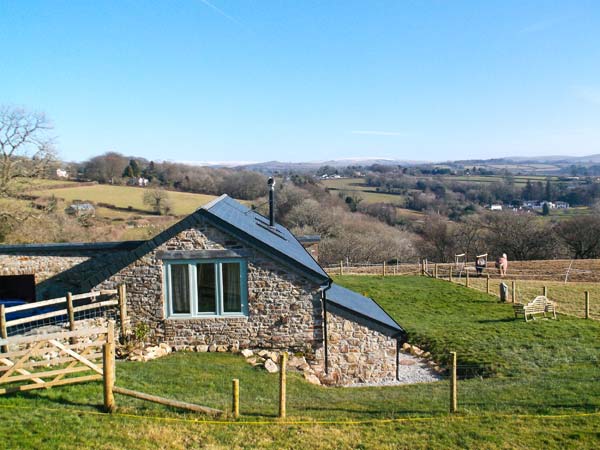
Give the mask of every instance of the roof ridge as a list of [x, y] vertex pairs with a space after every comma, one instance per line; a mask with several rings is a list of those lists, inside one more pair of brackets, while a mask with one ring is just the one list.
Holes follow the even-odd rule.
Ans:
[[208, 210], [218, 203], [230, 197], [226, 194], [222, 194], [222, 195], [216, 198], [205, 204], [197, 209], [195, 210], [197, 211], [201, 209]]

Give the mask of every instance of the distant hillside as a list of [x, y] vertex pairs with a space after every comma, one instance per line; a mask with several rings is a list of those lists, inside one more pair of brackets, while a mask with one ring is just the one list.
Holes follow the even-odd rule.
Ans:
[[399, 160], [383, 158], [370, 158], [347, 158], [335, 160], [303, 162], [290, 162], [272, 161], [243, 165], [237, 166], [240, 168], [266, 173], [276, 171], [290, 171], [309, 172], [314, 171], [323, 166], [329, 166], [337, 168], [341, 168], [351, 166], [370, 166], [375, 164], [395, 166], [399, 165], [404, 166], [408, 166], [420, 164], [428, 164], [428, 162], [422, 161]]

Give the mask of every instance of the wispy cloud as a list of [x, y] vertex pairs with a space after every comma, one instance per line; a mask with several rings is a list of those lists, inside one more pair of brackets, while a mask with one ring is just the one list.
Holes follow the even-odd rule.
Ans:
[[207, 0], [198, 0], [201, 2], [205, 5], [210, 8], [218, 14], [239, 25], [242, 26], [242, 23], [240, 22], [235, 18], [230, 15]]
[[578, 85], [580, 86], [573, 86], [571, 89], [573, 93], [577, 98], [586, 102], [591, 103], [595, 105], [600, 105], [600, 86]]
[[353, 130], [350, 134], [363, 135], [388, 136], [407, 136], [408, 134], [404, 132], [395, 131], [391, 131], [369, 130]]

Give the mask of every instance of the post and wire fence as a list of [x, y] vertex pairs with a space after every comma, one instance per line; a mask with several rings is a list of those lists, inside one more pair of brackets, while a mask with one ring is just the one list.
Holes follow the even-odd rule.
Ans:
[[125, 285], [121, 285], [116, 289], [106, 289], [77, 294], [68, 293], [63, 297], [11, 306], [0, 305], [0, 338], [6, 339], [11, 336], [56, 332], [66, 329], [73, 332], [78, 328], [100, 326], [108, 320], [113, 320], [119, 324], [118, 333], [125, 338], [129, 332], [129, 319], [127, 314]]

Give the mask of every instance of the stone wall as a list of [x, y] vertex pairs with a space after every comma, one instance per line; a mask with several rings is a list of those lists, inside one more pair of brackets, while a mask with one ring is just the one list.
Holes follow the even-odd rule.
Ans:
[[[141, 324], [147, 325], [150, 331], [149, 339], [155, 343], [166, 343], [173, 347], [196, 346], [233, 350], [248, 348], [273, 349], [304, 353], [315, 372], [324, 383], [345, 385], [369, 382], [387, 382], [396, 380], [397, 344], [386, 329], [377, 327], [348, 312], [331, 308], [328, 312], [328, 348], [329, 374], [324, 373], [323, 325], [320, 286], [274, 260], [270, 255], [246, 245], [209, 224], [202, 222], [182, 231], [146, 253], [139, 249], [80, 255], [0, 255], [0, 266], [4, 275], [35, 274], [38, 299], [63, 296], [68, 290], [75, 293], [92, 288], [115, 288], [122, 283], [126, 284], [128, 313], [133, 330]], [[163, 251], [232, 250], [247, 260], [248, 298], [248, 317], [166, 318], [163, 288], [163, 262], [160, 258]]]
[[62, 273], [88, 260], [88, 257], [83, 257], [36, 255], [0, 255], [0, 276], [13, 275], [27, 275], [32, 274], [35, 276], [36, 290], [36, 299], [39, 300], [63, 296], [70, 289], [66, 289], [57, 282], [47, 282]]
[[394, 382], [397, 377], [397, 362], [398, 354], [397, 341], [382, 327], [380, 328], [371, 323], [367, 324], [360, 319], [347, 312], [328, 306], [327, 316], [328, 354], [329, 369], [326, 377], [322, 372], [318, 375], [326, 383], [341, 385], [346, 385], [366, 383]]
[[[166, 342], [174, 346], [183, 345], [211, 345], [226, 346], [230, 349], [247, 348], [263, 348], [286, 349], [293, 351], [312, 351], [322, 345], [322, 317], [319, 285], [297, 275], [288, 268], [277, 263], [259, 251], [245, 245], [210, 225], [204, 224], [181, 232], [114, 275], [97, 287], [113, 288], [120, 283], [126, 283], [128, 310], [133, 328], [139, 323], [149, 324], [152, 339], [157, 342]], [[225, 250], [233, 250], [248, 260], [248, 317], [166, 318], [163, 290], [163, 261], [156, 255], [162, 251], [185, 250]]]

